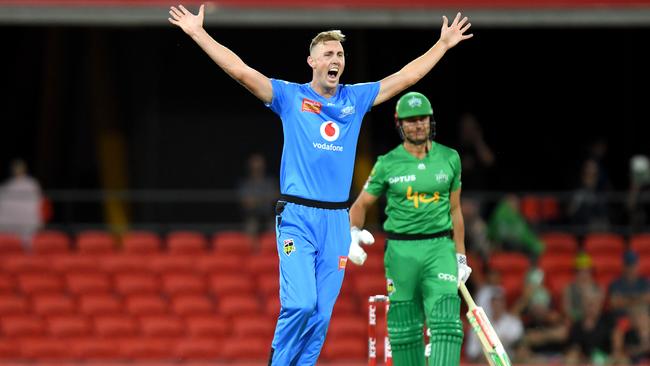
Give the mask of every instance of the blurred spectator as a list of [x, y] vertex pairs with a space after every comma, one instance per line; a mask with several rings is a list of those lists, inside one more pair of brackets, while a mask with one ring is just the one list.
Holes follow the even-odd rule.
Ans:
[[631, 158], [630, 163], [630, 189], [628, 193], [628, 201], [627, 205], [629, 220], [628, 220], [633, 230], [642, 226], [650, 224], [650, 161], [646, 155], [636, 155]]
[[480, 215], [479, 208], [479, 203], [471, 198], [467, 198], [462, 201], [461, 208], [463, 215], [465, 227], [465, 238], [466, 250], [479, 254], [484, 261], [488, 258], [490, 251], [490, 245], [487, 236], [487, 226], [486, 224]]
[[476, 292], [475, 299], [476, 303], [483, 308], [489, 319], [492, 315], [492, 310], [491, 301], [495, 293], [504, 290], [501, 286], [501, 277], [499, 272], [491, 268], [487, 268], [485, 276], [486, 276], [484, 283], [480, 285], [480, 286]]
[[639, 275], [638, 268], [638, 255], [632, 251], [626, 251], [623, 256], [624, 267], [622, 275], [611, 283], [608, 291], [610, 298], [609, 304], [611, 309], [617, 315], [621, 315], [625, 314], [626, 310], [638, 304], [650, 305], [650, 280]]
[[570, 365], [575, 365], [589, 363], [597, 365], [605, 364], [611, 349], [611, 336], [613, 329], [613, 319], [609, 313], [603, 312], [603, 296], [596, 293], [589, 293], [582, 301], [583, 307], [581, 311], [584, 315], [581, 319], [572, 322], [570, 327], [569, 334], [568, 353], [567, 351], [565, 362]]
[[[523, 326], [521, 320], [507, 311], [504, 289], [500, 288], [492, 293], [491, 304], [491, 314], [487, 314], [506, 351], [511, 355], [514, 348], [523, 336]], [[465, 351], [468, 358], [473, 362], [477, 361], [483, 357], [482, 349], [479, 341], [473, 331], [468, 330], [468, 333]]]
[[596, 182], [596, 190], [602, 191], [611, 190], [613, 187], [610, 180], [606, 162], [608, 150], [608, 141], [603, 137], [598, 137], [589, 146], [587, 159], [592, 160], [597, 164], [598, 172]]
[[29, 250], [31, 246], [31, 239], [34, 232], [38, 230], [42, 223], [41, 212], [41, 189], [37, 180], [30, 176], [28, 172], [26, 163], [19, 159], [12, 162], [11, 167], [11, 176], [0, 188], [0, 231], [15, 233], [22, 238], [25, 250]]
[[596, 282], [593, 276], [593, 271], [591, 257], [585, 253], [580, 253], [576, 256], [575, 267], [575, 278], [564, 290], [562, 296], [562, 306], [564, 314], [572, 321], [579, 321], [583, 316], [582, 310], [584, 309], [584, 299], [593, 294], [603, 297], [603, 290]]
[[547, 301], [550, 302], [550, 293], [544, 286], [544, 272], [537, 267], [533, 267], [527, 272], [523, 291], [513, 305], [511, 310], [514, 315], [522, 316], [528, 312], [533, 302], [542, 303]]
[[459, 120], [459, 149], [463, 171], [463, 190], [468, 191], [485, 190], [489, 188], [489, 174], [491, 169], [495, 163], [495, 156], [491, 149], [484, 140], [482, 129], [475, 116], [469, 113], [464, 113]]
[[266, 162], [264, 157], [260, 154], [252, 154], [248, 160], [248, 176], [240, 183], [239, 190], [239, 195], [245, 227], [245, 231], [250, 235], [256, 235], [265, 230], [272, 230], [274, 226], [274, 204], [278, 197], [279, 191], [277, 184], [276, 179], [266, 175]]
[[488, 224], [488, 237], [493, 244], [502, 249], [518, 250], [526, 253], [535, 259], [544, 251], [544, 244], [531, 228], [519, 209], [520, 205], [518, 197], [514, 194], [507, 194], [497, 205], [491, 215]]
[[581, 181], [580, 186], [572, 195], [568, 208], [568, 216], [572, 224], [583, 226], [592, 231], [603, 231], [607, 229], [609, 221], [606, 201], [602, 191], [598, 189], [598, 178], [599, 170], [598, 163], [592, 159], [588, 159], [583, 164], [581, 171]]
[[630, 308], [629, 315], [619, 320], [612, 336], [613, 350], [613, 357], [616, 364], [638, 364], [642, 362], [647, 362], [650, 358], [650, 316], [648, 308], [645, 304], [638, 304]]
[[[544, 288], [534, 273], [539, 270], [533, 270], [529, 276], [526, 287], [521, 298], [516, 303], [525, 304], [521, 317], [524, 323], [524, 337], [517, 350], [517, 361], [528, 363], [548, 364], [558, 360], [564, 354], [568, 333], [568, 327], [560, 313], [551, 307], [551, 297], [549, 291]], [[518, 313], [513, 307], [513, 315]]]

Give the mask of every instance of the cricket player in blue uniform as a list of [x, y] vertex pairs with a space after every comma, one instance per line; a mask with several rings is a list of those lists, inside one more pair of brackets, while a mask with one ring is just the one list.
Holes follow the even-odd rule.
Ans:
[[351, 239], [348, 210], [348, 202], [358, 136], [363, 117], [371, 107], [386, 101], [418, 81], [431, 70], [449, 49], [473, 35], [464, 33], [472, 26], [459, 12], [450, 26], [444, 16], [440, 38], [428, 51], [405, 66], [399, 71], [378, 82], [348, 85], [338, 83], [346, 65], [342, 43], [346, 37], [338, 30], [322, 32], [312, 40], [307, 61], [312, 70], [312, 82], [300, 84], [269, 78], [247, 65], [233, 52], [213, 39], [203, 28], [204, 10], [203, 4], [196, 16], [180, 5], [171, 8], [169, 21], [183, 30], [209, 55], [216, 64], [279, 115], [283, 125], [284, 141], [280, 177], [281, 197], [276, 207], [277, 219], [276, 227], [280, 273], [280, 296], [281, 308], [274, 335], [269, 366], [300, 366], [315, 365], [324, 342], [332, 311], [343, 280]]

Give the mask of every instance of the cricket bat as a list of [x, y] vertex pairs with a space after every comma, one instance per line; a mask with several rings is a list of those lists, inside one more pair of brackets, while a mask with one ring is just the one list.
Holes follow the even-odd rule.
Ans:
[[481, 343], [483, 352], [490, 366], [512, 366], [511, 362], [503, 346], [482, 307], [476, 305], [471, 295], [467, 289], [464, 283], [461, 282], [459, 289], [468, 307], [468, 311], [466, 315], [471, 327]]

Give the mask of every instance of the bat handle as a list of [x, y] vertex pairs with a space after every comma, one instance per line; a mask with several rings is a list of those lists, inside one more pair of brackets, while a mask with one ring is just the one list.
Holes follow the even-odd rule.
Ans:
[[469, 309], [476, 307], [476, 304], [473, 299], [471, 295], [463, 282], [461, 281], [459, 288], [460, 291], [464, 299], [467, 304]]

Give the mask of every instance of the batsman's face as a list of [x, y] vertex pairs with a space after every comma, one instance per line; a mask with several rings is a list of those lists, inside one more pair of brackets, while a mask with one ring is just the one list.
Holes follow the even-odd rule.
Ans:
[[316, 82], [323, 87], [329, 89], [337, 87], [345, 66], [345, 57], [342, 44], [338, 41], [328, 41], [317, 44], [313, 49], [307, 61], [313, 70], [313, 77]]
[[402, 120], [402, 129], [406, 139], [410, 142], [417, 145], [425, 143], [428, 139], [430, 134], [430, 116], [420, 116], [410, 117]]

